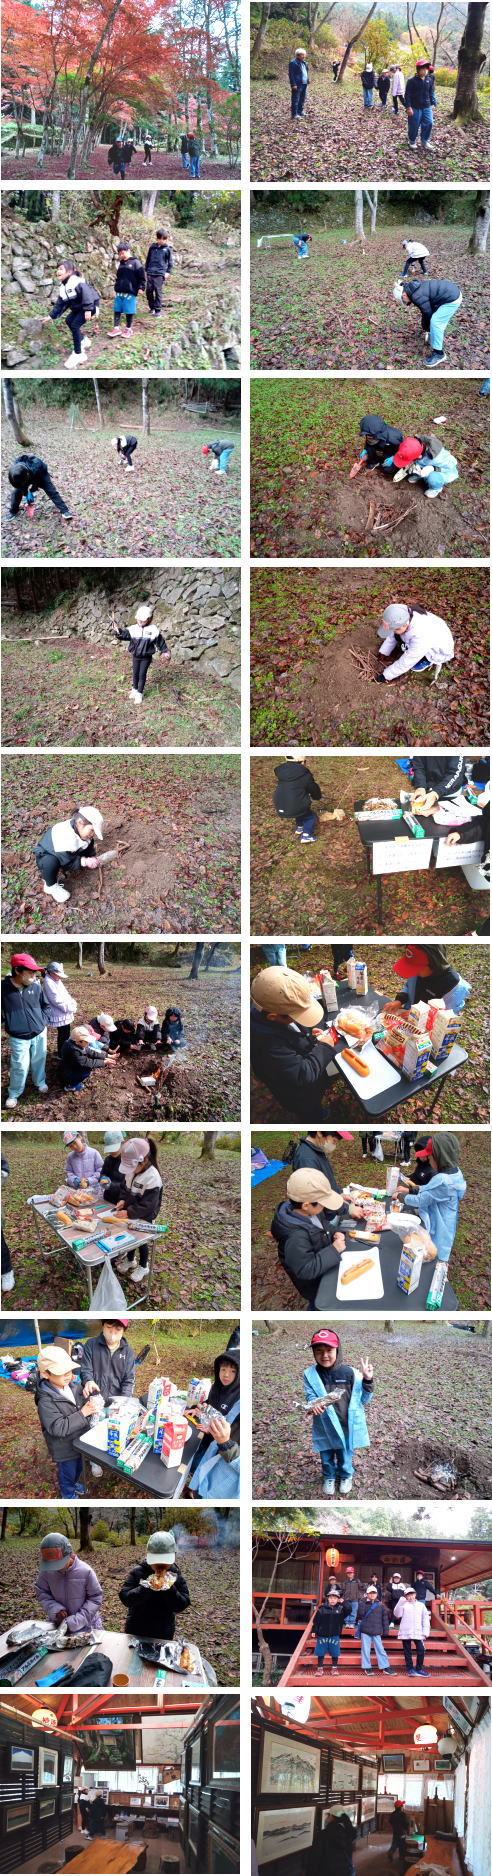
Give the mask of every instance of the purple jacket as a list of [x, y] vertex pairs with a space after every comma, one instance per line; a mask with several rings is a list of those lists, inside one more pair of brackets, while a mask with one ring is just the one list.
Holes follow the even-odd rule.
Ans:
[[75, 1554], [74, 1562], [68, 1570], [47, 1573], [41, 1570], [36, 1579], [35, 1592], [46, 1617], [53, 1623], [61, 1608], [67, 1611], [69, 1632], [74, 1634], [91, 1628], [102, 1629], [101, 1607], [103, 1598], [103, 1591], [95, 1572]]
[[66, 1182], [71, 1186], [77, 1187], [83, 1177], [88, 1181], [97, 1182], [103, 1163], [100, 1153], [95, 1149], [89, 1146], [85, 1146], [82, 1152], [72, 1150], [68, 1155], [65, 1168]]

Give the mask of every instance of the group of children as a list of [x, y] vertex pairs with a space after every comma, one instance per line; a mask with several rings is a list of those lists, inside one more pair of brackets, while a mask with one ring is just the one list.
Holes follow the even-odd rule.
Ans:
[[[332, 1675], [339, 1675], [338, 1664], [343, 1630], [351, 1631], [361, 1642], [361, 1668], [366, 1675], [374, 1672], [371, 1661], [373, 1647], [378, 1670], [388, 1675], [393, 1673], [384, 1644], [392, 1629], [397, 1628], [403, 1651], [406, 1673], [409, 1677], [428, 1678], [425, 1668], [425, 1642], [430, 1631], [430, 1614], [426, 1598], [435, 1594], [433, 1586], [426, 1578], [424, 1571], [416, 1571], [414, 1583], [404, 1583], [399, 1572], [393, 1572], [383, 1596], [378, 1575], [375, 1571], [367, 1584], [363, 1585], [352, 1566], [347, 1566], [343, 1580], [339, 1585], [335, 1571], [330, 1573], [322, 1601], [315, 1613], [313, 1621], [318, 1676], [323, 1676], [326, 1654], [330, 1657]], [[412, 1661], [415, 1646], [415, 1667]]]
[[[142, 1639], [161, 1641], [174, 1639], [176, 1617], [192, 1605], [187, 1582], [176, 1564], [176, 1541], [174, 1531], [155, 1531], [147, 1540], [144, 1561], [134, 1564], [117, 1593], [126, 1611], [124, 1632]], [[35, 1593], [44, 1617], [57, 1628], [63, 1627], [69, 1636], [103, 1630], [102, 1608], [104, 1592], [94, 1569], [77, 1555], [70, 1540], [63, 1532], [51, 1531], [43, 1537], [40, 1544], [39, 1570], [35, 1582]]]
[[[313, 1129], [297, 1144], [288, 1163], [292, 1167], [286, 1185], [286, 1197], [279, 1202], [272, 1220], [271, 1233], [277, 1245], [279, 1260], [295, 1289], [310, 1309], [314, 1309], [317, 1289], [322, 1276], [339, 1266], [341, 1256], [346, 1249], [345, 1230], [349, 1219], [364, 1219], [364, 1208], [355, 1202], [346, 1202], [331, 1168], [331, 1159], [340, 1138], [350, 1141], [354, 1137], [343, 1130]], [[396, 1198], [404, 1200], [405, 1209], [416, 1213], [427, 1238], [425, 1261], [433, 1258], [448, 1264], [453, 1246], [458, 1222], [459, 1204], [468, 1189], [460, 1167], [460, 1142], [451, 1131], [410, 1138], [414, 1141], [415, 1167], [409, 1172], [400, 1171]]]
[[359, 431], [365, 441], [360, 456], [352, 466], [349, 479], [353, 479], [361, 470], [372, 471], [378, 468], [390, 479], [397, 482], [407, 479], [412, 484], [423, 483], [426, 499], [436, 499], [444, 487], [456, 481], [459, 473], [456, 457], [442, 445], [440, 437], [432, 433], [428, 436], [415, 433], [407, 436], [398, 428], [390, 425], [378, 415], [368, 413], [360, 420]]
[[[114, 286], [113, 325], [107, 336], [111, 339], [124, 337], [132, 328], [139, 292], [145, 292], [150, 315], [158, 319], [162, 314], [162, 298], [166, 280], [173, 268], [173, 253], [169, 235], [166, 230], [158, 229], [143, 264], [133, 253], [131, 243], [126, 240], [120, 241], [117, 248], [118, 262]], [[72, 371], [87, 363], [92, 341], [84, 329], [99, 317], [101, 295], [72, 262], [63, 260], [57, 265], [58, 297], [43, 321], [45, 325], [64, 317], [72, 338], [72, 351], [65, 363], [65, 369]], [[125, 328], [121, 327], [122, 316], [125, 320]]]
[[[73, 1445], [88, 1428], [95, 1411], [95, 1398], [107, 1404], [118, 1395], [134, 1395], [136, 1358], [126, 1338], [127, 1316], [103, 1321], [100, 1333], [79, 1346], [73, 1345], [71, 1356], [58, 1344], [47, 1345], [39, 1351], [34, 1378], [34, 1397], [45, 1442], [56, 1467], [59, 1494], [64, 1500], [83, 1497], [82, 1458]], [[208, 1430], [201, 1433], [193, 1457], [186, 1489], [187, 1495], [201, 1499], [234, 1499], [239, 1496], [240, 1398], [240, 1356], [237, 1332], [234, 1331], [227, 1346], [214, 1360], [214, 1377], [207, 1398], [207, 1408], [213, 1409]], [[91, 1464], [92, 1476], [102, 1477], [101, 1467]], [[141, 1146], [142, 1142], [128, 1142], [129, 1146]]]
[[[89, 1145], [85, 1129], [68, 1128], [63, 1135], [64, 1145], [70, 1147], [65, 1170], [65, 1182], [76, 1189], [87, 1189], [89, 1204], [91, 1191], [100, 1196], [101, 1191], [107, 1204], [125, 1220], [154, 1224], [162, 1206], [163, 1184], [157, 1160], [157, 1150], [154, 1137], [127, 1139], [125, 1130], [115, 1127], [107, 1130], [104, 1136], [105, 1158]], [[117, 1262], [117, 1270], [138, 1285], [145, 1283], [150, 1247], [144, 1243], [135, 1251], [131, 1246]]]
[[[125, 1017], [115, 1020], [109, 1012], [101, 1011], [87, 1023], [73, 1023], [78, 1004], [69, 991], [63, 964], [56, 959], [43, 968], [28, 952], [16, 952], [11, 956], [11, 972], [2, 982], [2, 1020], [10, 1043], [10, 1074], [6, 1108], [15, 1109], [24, 1091], [29, 1073], [39, 1094], [46, 1095], [49, 1091], [46, 1079], [47, 1033], [49, 1026], [57, 1033], [57, 1068], [62, 1087], [69, 1093], [79, 1092], [95, 1069], [110, 1064], [123, 1055], [161, 1051], [163, 1061], [186, 1047], [181, 1011], [175, 1006], [168, 1006], [160, 1022], [156, 1006], [148, 1005], [137, 1022]], [[155, 1074], [138, 1077], [140, 1085], [146, 1088], [154, 1086]]]
[[[13, 519], [22, 511], [30, 521], [35, 517], [35, 494], [42, 490], [54, 506], [63, 522], [73, 521], [73, 516], [51, 477], [47, 463], [33, 452], [23, 452], [16, 457], [9, 468], [8, 477], [12, 492], [8, 512], [9, 518]], [[221, 476], [227, 475], [230, 459], [236, 444], [219, 437], [201, 446], [201, 454], [207, 459], [207, 468]], [[126, 472], [133, 472], [135, 468], [133, 457], [138, 446], [138, 437], [121, 433], [111, 438], [111, 447], [116, 450], [117, 457]]]

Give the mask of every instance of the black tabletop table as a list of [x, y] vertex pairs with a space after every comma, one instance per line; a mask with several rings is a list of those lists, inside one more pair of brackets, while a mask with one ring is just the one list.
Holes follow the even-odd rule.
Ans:
[[[364, 1081], [361, 1077], [360, 1090], [356, 1088], [346, 1073], [342, 1055], [337, 1056], [336, 1065], [360, 1105], [364, 1116], [368, 1118], [382, 1120], [397, 1107], [417, 1093], [424, 1091], [434, 1094], [429, 1109], [429, 1115], [438, 1097], [440, 1081], [468, 1061], [467, 1053], [460, 1045], [455, 1044], [449, 1054], [439, 1066], [434, 1066], [432, 1074], [426, 1072], [419, 1078], [411, 1081], [401, 1073], [398, 1074], [398, 1081], [381, 1093], [372, 1097], [363, 1098]], [[352, 1005], [358, 1008], [374, 1008], [375, 1003], [380, 1012], [390, 1000], [389, 996], [370, 989], [366, 996], [357, 996], [344, 981], [336, 987], [339, 1009]], [[314, 1121], [323, 1117], [312, 1116]]]
[[[158, 1498], [173, 1499], [178, 1496], [183, 1482], [183, 1473], [178, 1467], [172, 1468], [166, 1467], [158, 1456], [150, 1452], [136, 1471], [132, 1474], [125, 1473], [111, 1455], [85, 1438], [74, 1439], [74, 1448], [82, 1457], [84, 1461], [96, 1463], [105, 1471], [116, 1474], [120, 1479], [125, 1479], [131, 1484]], [[186, 1442], [182, 1462], [187, 1469], [201, 1437], [196, 1430], [192, 1429], [190, 1438]]]
[[[376, 880], [378, 922], [383, 923], [382, 873], [373, 871], [373, 849], [380, 842], [394, 843], [407, 835], [417, 853], [420, 846], [425, 844], [411, 834], [404, 819], [384, 820], [376, 816], [363, 821], [355, 820], [355, 825], [365, 852], [368, 872]], [[482, 814], [474, 815], [459, 827], [440, 825], [433, 815], [414, 814], [413, 810], [409, 809], [422, 829], [426, 841], [433, 843], [430, 858], [423, 861], [421, 870], [435, 870], [438, 843], [444, 842], [448, 833], [457, 833], [459, 838], [450, 850], [450, 865], [459, 864], [459, 846], [468, 846], [471, 841], [483, 843], [484, 835]], [[364, 808], [364, 802], [361, 798], [354, 803], [355, 816]], [[402, 858], [402, 873], [407, 870]]]
[[[391, 1229], [383, 1229], [378, 1240], [381, 1271], [384, 1287], [384, 1296], [355, 1301], [349, 1301], [350, 1291], [349, 1285], [343, 1301], [336, 1296], [338, 1277], [338, 1268], [326, 1272], [320, 1280], [315, 1299], [315, 1310], [332, 1313], [341, 1310], [360, 1314], [361, 1310], [379, 1312], [390, 1308], [393, 1313], [404, 1311], [420, 1311], [424, 1309], [435, 1266], [435, 1261], [423, 1262], [419, 1286], [409, 1295], [399, 1288], [396, 1281], [402, 1246], [402, 1237]], [[447, 1282], [441, 1305], [443, 1310], [455, 1310], [459, 1308], [452, 1286]], [[359, 1250], [362, 1258], [365, 1246], [347, 1237], [347, 1249]], [[352, 1223], [343, 1221], [339, 1230], [346, 1230]], [[357, 1226], [357, 1221], [352, 1221], [355, 1228], [364, 1229], [363, 1225]], [[414, 1224], [418, 1227], [419, 1220], [416, 1212]]]

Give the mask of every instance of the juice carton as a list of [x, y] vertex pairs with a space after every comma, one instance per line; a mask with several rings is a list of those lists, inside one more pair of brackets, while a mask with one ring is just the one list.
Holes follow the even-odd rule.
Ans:
[[349, 986], [358, 995], [366, 995], [368, 992], [368, 980], [367, 967], [364, 961], [353, 958], [349, 958], [347, 964], [347, 981]]
[[396, 1196], [399, 1180], [399, 1169], [396, 1165], [386, 1168], [386, 1195], [391, 1198]]
[[410, 1231], [403, 1242], [397, 1278], [397, 1285], [405, 1294], [410, 1295], [419, 1285], [423, 1261], [424, 1249], [420, 1235], [415, 1231]]
[[140, 1416], [142, 1409], [139, 1401], [133, 1398], [125, 1398], [121, 1401], [113, 1402], [110, 1407], [108, 1421], [108, 1438], [107, 1451], [114, 1457], [120, 1457]]
[[192, 1377], [188, 1389], [186, 1400], [186, 1407], [204, 1404], [207, 1399], [211, 1385], [211, 1379], [207, 1377]]
[[168, 1376], [156, 1377], [149, 1383], [148, 1396], [147, 1405], [149, 1410], [155, 1408], [160, 1397], [168, 1397], [172, 1389], [172, 1384]]
[[183, 1417], [175, 1417], [164, 1422], [161, 1446], [161, 1459], [163, 1464], [171, 1469], [175, 1468], [180, 1464], [186, 1439], [189, 1432], [188, 1422]]
[[319, 984], [324, 1007], [326, 1013], [332, 1015], [338, 1014], [338, 1003], [336, 983], [328, 970], [320, 970], [319, 975]]
[[402, 1066], [402, 1072], [409, 1080], [418, 1079], [423, 1073], [431, 1057], [431, 1038], [426, 1035], [416, 1035], [408, 1038], [405, 1048]]

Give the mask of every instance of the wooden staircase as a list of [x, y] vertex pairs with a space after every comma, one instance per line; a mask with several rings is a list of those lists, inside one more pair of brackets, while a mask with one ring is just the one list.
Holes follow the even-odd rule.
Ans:
[[[373, 1647], [372, 1652], [372, 1677], [367, 1676], [360, 1664], [360, 1642], [351, 1629], [343, 1629], [337, 1676], [332, 1676], [331, 1658], [326, 1654], [322, 1679], [317, 1673], [318, 1663], [315, 1654], [315, 1637], [312, 1631], [312, 1617], [278, 1685], [322, 1689], [324, 1684], [347, 1688], [369, 1688], [369, 1677], [372, 1691], [376, 1686], [389, 1689], [390, 1677], [378, 1670]], [[490, 1690], [490, 1681], [450, 1627], [443, 1621], [435, 1602], [431, 1607], [431, 1628], [426, 1644], [424, 1665], [430, 1678], [417, 1682], [422, 1690], [452, 1686], [465, 1692], [473, 1686], [485, 1686]], [[401, 1642], [395, 1627], [383, 1642], [394, 1678], [410, 1692], [415, 1680], [407, 1675]]]

